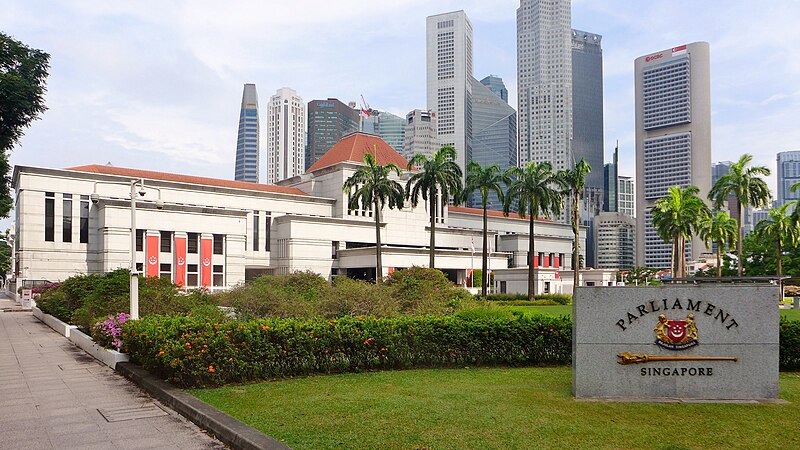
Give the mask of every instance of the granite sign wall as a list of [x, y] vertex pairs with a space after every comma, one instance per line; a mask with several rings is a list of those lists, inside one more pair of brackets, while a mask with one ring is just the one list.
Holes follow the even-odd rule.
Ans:
[[747, 285], [716, 284], [676, 285], [654, 287], [579, 287], [573, 306], [573, 390], [576, 398], [609, 398], [632, 399], [664, 398], [695, 399], [773, 399], [778, 398], [779, 354], [779, 287], [771, 284]]

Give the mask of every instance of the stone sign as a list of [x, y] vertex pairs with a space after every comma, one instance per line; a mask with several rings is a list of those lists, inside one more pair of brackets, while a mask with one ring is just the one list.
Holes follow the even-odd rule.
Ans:
[[677, 284], [655, 287], [579, 287], [573, 305], [573, 391], [576, 398], [608, 398], [631, 399], [664, 398], [689, 399], [774, 399], [778, 398], [779, 358], [779, 287], [771, 284], [745, 285], [717, 284]]

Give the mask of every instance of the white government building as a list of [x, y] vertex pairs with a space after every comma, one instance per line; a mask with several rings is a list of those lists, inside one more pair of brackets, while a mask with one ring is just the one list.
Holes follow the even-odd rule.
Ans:
[[[89, 165], [62, 169], [16, 166], [12, 177], [16, 196], [14, 248], [16, 287], [29, 286], [34, 282], [63, 280], [78, 273], [99, 273], [130, 266], [131, 234], [131, 184], [136, 192], [136, 269], [150, 276], [164, 276], [188, 287], [229, 288], [264, 273], [283, 274], [306, 269], [328, 278], [337, 275], [375, 279], [375, 226], [371, 210], [350, 210], [342, 185], [360, 165], [366, 151], [375, 154], [380, 165], [391, 162], [405, 168], [408, 161], [377, 136], [355, 132], [343, 138], [304, 174], [281, 181], [277, 186], [99, 165]], [[481, 266], [482, 210], [444, 205], [436, 225], [436, 265], [455, 283], [465, 285], [472, 270]], [[402, 210], [383, 208], [381, 225], [384, 277], [398, 268], [428, 265], [429, 219], [426, 202], [413, 209], [408, 200]], [[509, 218], [496, 211], [489, 212], [490, 268], [494, 275], [496, 292], [526, 293], [527, 273], [528, 221], [512, 213]], [[571, 292], [571, 261], [572, 237], [571, 226], [543, 220], [536, 222], [537, 292]], [[612, 285], [614, 271], [582, 270], [583, 285]], [[581, 228], [581, 252], [585, 247], [585, 228]], [[410, 174], [404, 171], [399, 181], [404, 185]]]

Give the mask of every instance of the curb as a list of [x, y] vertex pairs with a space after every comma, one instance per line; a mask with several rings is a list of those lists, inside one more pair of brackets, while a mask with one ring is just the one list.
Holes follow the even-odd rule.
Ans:
[[138, 365], [128, 362], [119, 362], [116, 366], [117, 371], [135, 383], [151, 395], [191, 421], [200, 427], [212, 433], [215, 437], [235, 449], [256, 450], [260, 449], [271, 450], [282, 450], [291, 449], [287, 445], [272, 438], [177, 388], [155, 377]]

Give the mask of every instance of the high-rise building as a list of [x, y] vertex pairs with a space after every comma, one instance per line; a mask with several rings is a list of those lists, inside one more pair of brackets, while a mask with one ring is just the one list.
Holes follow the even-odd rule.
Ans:
[[267, 114], [267, 183], [274, 184], [280, 181], [303, 173], [305, 169], [305, 147], [306, 125], [305, 102], [292, 88], [285, 87], [280, 89], [270, 99]]
[[633, 218], [636, 218], [635, 201], [635, 196], [634, 181], [632, 177], [624, 176], [618, 176], [617, 191], [617, 211]]
[[313, 100], [308, 103], [307, 116], [307, 144], [305, 148], [305, 165], [303, 169], [307, 169], [331, 148], [344, 136], [360, 129], [360, 112], [335, 98], [329, 98], [325, 100]]
[[504, 102], [508, 103], [508, 92], [503, 82], [502, 78], [494, 75], [490, 75], [480, 80], [480, 83], [487, 87], [496, 95], [501, 98]]
[[[472, 149], [471, 160], [475, 161], [485, 167], [495, 164], [503, 171], [517, 165], [517, 118], [516, 111], [485, 85], [470, 76], [472, 84]], [[491, 209], [501, 210], [503, 206], [493, 191], [487, 199]], [[481, 194], [475, 193], [468, 202], [469, 206], [481, 207]], [[502, 79], [494, 78], [502, 85]]]
[[385, 111], [378, 111], [377, 124], [377, 134], [394, 149], [400, 153], [403, 154], [405, 135], [406, 121], [405, 119]]
[[602, 212], [594, 218], [595, 224], [594, 228], [595, 236], [595, 253], [597, 258], [596, 267], [603, 269], [629, 269], [635, 266], [635, 220], [629, 215], [619, 212]]
[[618, 161], [618, 145], [613, 154], [611, 163], [604, 164], [603, 171], [603, 211], [610, 212], [618, 212], [618, 170], [619, 166]]
[[473, 43], [472, 25], [463, 10], [426, 17], [426, 76], [428, 109], [434, 112], [437, 118], [437, 132], [440, 145], [452, 145], [457, 153], [456, 161], [463, 170], [471, 157], [472, 107]]
[[711, 184], [713, 188], [713, 186], [719, 178], [723, 175], [730, 173], [730, 168], [733, 162], [729, 161], [722, 161], [718, 162], [712, 164]]
[[593, 169], [586, 177], [586, 187], [590, 190], [603, 190], [604, 173], [600, 170], [604, 161], [603, 116], [603, 83], [601, 35], [572, 29], [572, 35], [572, 155], [573, 161], [578, 161], [582, 158], [587, 161]]
[[439, 148], [437, 136], [437, 127], [436, 114], [430, 111], [416, 109], [406, 114], [406, 120], [404, 140], [404, 148], [402, 154], [408, 161], [417, 153], [424, 154], [429, 157]]
[[259, 182], [260, 158], [260, 136], [257, 93], [255, 84], [244, 84], [241, 106], [237, 140], [235, 167], [235, 173], [234, 177], [235, 181]]
[[573, 129], [572, 102], [572, 51], [571, 0], [521, 0], [517, 13], [517, 65], [519, 132], [519, 164], [523, 165], [530, 161], [551, 163], [555, 170], [568, 168], [572, 163], [571, 145]]
[[796, 183], [800, 182], [800, 149], [793, 151], [785, 151], [777, 154], [777, 189], [778, 197], [776, 206], [780, 206], [792, 200], [800, 200], [800, 190], [791, 193], [790, 187]]
[[[651, 210], [657, 200], [665, 196], [671, 186], [698, 186], [700, 198], [706, 199], [711, 186], [711, 120], [709, 43], [697, 42], [668, 49], [643, 56], [635, 59], [635, 103], [636, 171], [637, 261], [641, 264], [653, 268], [671, 267], [671, 245], [662, 241], [652, 224]], [[686, 256], [691, 260], [697, 260], [706, 247], [698, 236], [686, 243]]]

